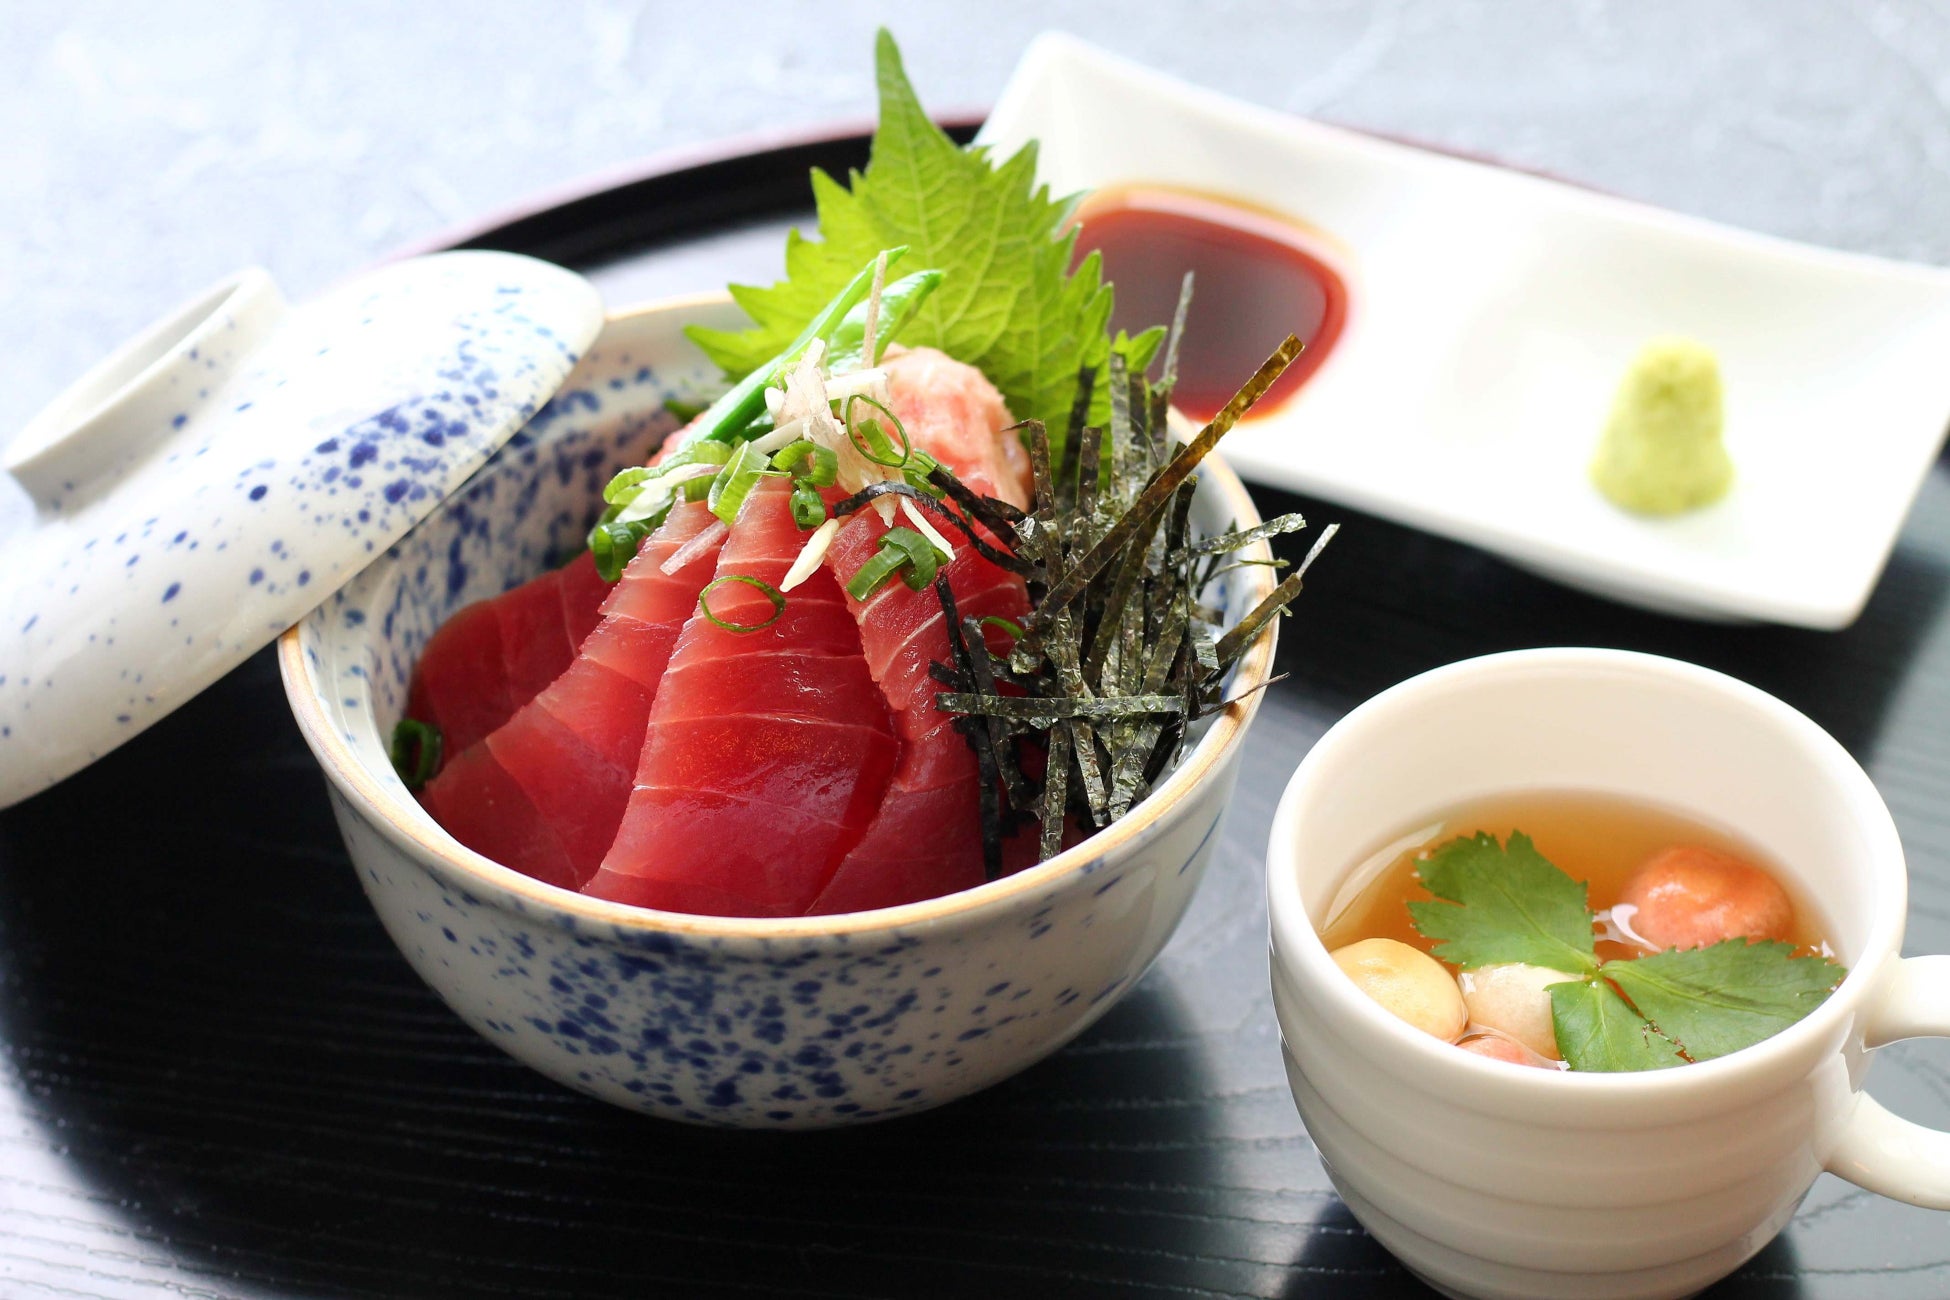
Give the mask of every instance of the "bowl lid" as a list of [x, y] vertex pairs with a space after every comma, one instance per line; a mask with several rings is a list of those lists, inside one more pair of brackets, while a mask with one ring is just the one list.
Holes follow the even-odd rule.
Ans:
[[371, 271], [298, 308], [288, 308], [268, 274], [253, 268], [229, 277], [121, 346], [27, 424], [0, 461], [33, 504], [11, 531], [0, 500], [0, 804], [5, 808], [72, 774], [160, 719], [276, 637], [392, 545], [462, 483], [551, 397], [603, 324], [602, 300], [587, 281], [548, 262], [473, 250], [414, 258]]

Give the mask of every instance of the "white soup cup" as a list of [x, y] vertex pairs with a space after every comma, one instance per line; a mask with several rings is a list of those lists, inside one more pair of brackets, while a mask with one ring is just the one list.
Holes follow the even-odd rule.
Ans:
[[[1493, 655], [1440, 668], [1388, 689], [1350, 713], [1321, 739], [1294, 775], [1276, 815], [1268, 856], [1273, 991], [1292, 1092], [1336, 1188], [1361, 1222], [1411, 1269], [1447, 1295], [1509, 1300], [1649, 1300], [1694, 1294], [1757, 1253], [1783, 1227], [1822, 1170], [1913, 1204], [1950, 1209], [1950, 1136], [1895, 1117], [1861, 1090], [1873, 1048], [1906, 1037], [1950, 1034], [1950, 956], [1901, 957], [1907, 886], [1902, 848], [1889, 813], [1861, 766], [1809, 718], [1754, 687], [1698, 666], [1619, 650], [1551, 649]], [[1717, 826], [1754, 845], [1789, 875], [1792, 892], [1814, 905], [1848, 978], [1814, 1013], [1767, 1041], [1715, 1060], [1647, 1074], [1576, 1074], [1517, 1067], [1462, 1052], [1395, 1018], [1357, 989], [1331, 962], [1317, 932], [1348, 873], [1418, 818], [1479, 798], [1534, 790], [1589, 791], [1637, 798]]]

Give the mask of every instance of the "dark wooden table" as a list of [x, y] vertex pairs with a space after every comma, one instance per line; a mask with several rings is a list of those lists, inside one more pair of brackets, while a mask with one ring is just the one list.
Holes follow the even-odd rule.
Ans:
[[[1908, 952], [1950, 951], [1950, 470], [1937, 466], [1865, 616], [1843, 634], [1684, 623], [1575, 595], [1475, 551], [1324, 504], [1261, 491], [1261, 507], [1344, 521], [1345, 531], [1282, 634], [1282, 671], [1256, 726], [1220, 854], [1184, 925], [1145, 982], [1081, 1041], [1025, 1075], [944, 1111], [857, 1132], [789, 1137], [707, 1133], [631, 1117], [544, 1082], [476, 1038], [409, 972], [359, 894], [267, 654], [95, 768], [0, 816], [0, 1296], [130, 1296], [1386, 1296], [1427, 1294], [1361, 1231], [1331, 1192], [1286, 1092], [1266, 985], [1261, 867], [1272, 807], [1286, 775], [1321, 731], [1363, 698], [1426, 667], [1497, 649], [1550, 644], [1614, 645], [1679, 656], [1735, 673], [1804, 708], [1864, 761], [1895, 811], [1913, 866]], [[1803, 26], [1771, 32], [1679, 9], [1594, 3], [1467, 19], [1416, 6], [1287, 15], [1274, 30], [1297, 51], [1317, 25], [1332, 48], [1296, 56], [1323, 90], [1295, 105], [1542, 165], [1679, 206], [1847, 246], [1950, 261], [1950, 115], [1942, 108], [1950, 26], [1941, 9], [1897, 5], [1851, 14], [1787, 5]], [[774, 269], [793, 178], [808, 160], [844, 161], [845, 142], [590, 203], [481, 238], [540, 250], [589, 267], [614, 303]], [[1714, 1296], [1911, 1299], [1950, 1295], [1950, 1221], [1822, 1179], [1789, 1230]], [[1, 363], [17, 380], [0, 410], [20, 418], [64, 380], [78, 336], [97, 350], [206, 276], [89, 314], [143, 235], [125, 231], [91, 263], [35, 271], [0, 320]], [[142, 78], [96, 52], [112, 22], [83, 5], [72, 28], [49, 28], [14, 85], [72, 81], [74, 123], [30, 122], [27, 142], [91, 149], [88, 77]], [[1871, 1078], [1878, 1096], [1910, 1118], [1950, 1127], [1950, 1048], [1937, 1042], [1886, 1049]], [[294, 202], [264, 189], [264, 208], [205, 214], [232, 237], [223, 265], [281, 245], [273, 217]], [[991, 94], [1033, 17], [1006, 15], [972, 42], [999, 66], [963, 88]], [[103, 193], [42, 195], [86, 229], [136, 198], [105, 179]], [[1161, 60], [1186, 33], [1179, 19], [1108, 29], [1125, 47]], [[954, 33], [915, 19], [916, 70], [953, 67]], [[1649, 153], [1583, 151], [1635, 107]], [[865, 51], [860, 20], [812, 44], [819, 58]], [[1245, 52], [1245, 91], [1275, 104], [1266, 53]], [[146, 159], [136, 139], [115, 155], [150, 182], [182, 158]], [[269, 117], [264, 150], [328, 149]], [[40, 216], [21, 246], [44, 253], [70, 237]], [[0, 214], [20, 216], [35, 179], [15, 169]], [[348, 129], [381, 130], [381, 109], [353, 107]], [[531, 164], [504, 120], [481, 128]], [[362, 260], [340, 230], [334, 274]], [[671, 55], [680, 87], [713, 79]], [[164, 249], [200, 244], [163, 220]], [[346, 55], [343, 35], [317, 34], [327, 56]], [[1446, 102], [1415, 71], [1448, 75]], [[755, 59], [791, 46], [769, 30]], [[1223, 59], [1192, 57], [1220, 85]], [[298, 189], [330, 187], [298, 164]], [[1219, 23], [1207, 42], [1247, 44]], [[300, 289], [320, 263], [294, 258]], [[778, 121], [813, 120], [801, 102]]]

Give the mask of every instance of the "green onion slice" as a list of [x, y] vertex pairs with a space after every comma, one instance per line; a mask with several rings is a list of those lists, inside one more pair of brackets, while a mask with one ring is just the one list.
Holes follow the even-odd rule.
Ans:
[[712, 513], [729, 526], [735, 522], [739, 508], [767, 470], [769, 462], [764, 453], [755, 450], [750, 442], [739, 443], [729, 461], [710, 481], [705, 498]]
[[878, 552], [866, 562], [847, 584], [847, 591], [855, 600], [864, 601], [897, 573], [902, 573], [903, 579], [911, 589], [919, 591], [931, 585], [939, 564], [939, 556], [931, 542], [914, 530], [904, 527], [893, 527], [883, 535]]
[[1020, 640], [1025, 636], [1024, 629], [1014, 621], [998, 615], [983, 616], [978, 621], [981, 626], [994, 626], [1002, 630], [1015, 639]]
[[805, 478], [795, 480], [790, 499], [790, 509], [795, 522], [802, 530], [814, 529], [827, 520], [826, 503], [812, 480]]
[[928, 453], [919, 449], [913, 449], [902, 471], [904, 479], [908, 485], [938, 500], [946, 499], [947, 491], [930, 477], [939, 466], [939, 462]]
[[847, 593], [856, 600], [864, 602], [900, 568], [908, 562], [908, 556], [897, 548], [883, 548], [867, 561], [847, 584]]
[[[864, 458], [877, 465], [888, 468], [903, 468], [912, 457], [912, 447], [901, 421], [882, 403], [862, 392], [848, 395], [842, 407], [842, 421], [849, 439]], [[856, 404], [864, 404], [882, 413], [899, 438], [898, 452], [879, 419], [869, 415], [855, 415]]]
[[623, 470], [616, 474], [603, 489], [602, 498], [608, 505], [623, 505], [633, 500], [640, 493], [645, 482], [661, 473], [661, 468], [655, 469], [644, 466], [634, 466]]
[[661, 511], [649, 517], [625, 522], [609, 519], [601, 520], [589, 533], [589, 547], [599, 575], [605, 582], [615, 582], [637, 553], [642, 543], [667, 517], [671, 503], [667, 501]]
[[[726, 443], [707, 442], [676, 450], [659, 465], [629, 467], [615, 474], [603, 490], [604, 502], [629, 514], [622, 522], [657, 512], [663, 508], [667, 497], [672, 489], [662, 481], [675, 469], [699, 464], [722, 465], [730, 458], [732, 448]], [[643, 505], [637, 509], [629, 509], [640, 500]], [[616, 518], [618, 512], [611, 512], [608, 518]]]
[[721, 465], [729, 460], [733, 450], [732, 446], [727, 442], [710, 441], [690, 444], [675, 451], [655, 468], [659, 471], [665, 471], [685, 465], [706, 463]]
[[[931, 540], [917, 531], [903, 527], [889, 530], [888, 536], [908, 556], [909, 566], [900, 575], [911, 591], [924, 591], [932, 585], [940, 563], [940, 554]], [[897, 539], [895, 533], [902, 534]]]
[[411, 718], [402, 718], [393, 729], [388, 755], [396, 772], [411, 791], [419, 791], [439, 769], [443, 751], [443, 736], [437, 727]]
[[[703, 588], [698, 599], [700, 613], [713, 625], [732, 633], [749, 633], [761, 630], [778, 621], [786, 608], [786, 597], [767, 582], [752, 576], [734, 574], [717, 578]], [[758, 590], [773, 606], [773, 614], [764, 621], [754, 624], [744, 624], [722, 619], [713, 613], [708, 603], [711, 592], [729, 583], [741, 583]]]
[[[780, 449], [772, 455], [773, 468], [798, 475], [818, 487], [831, 486], [837, 479], [838, 457], [832, 449], [807, 439], [800, 439]], [[801, 475], [800, 466], [810, 461], [810, 467]]]

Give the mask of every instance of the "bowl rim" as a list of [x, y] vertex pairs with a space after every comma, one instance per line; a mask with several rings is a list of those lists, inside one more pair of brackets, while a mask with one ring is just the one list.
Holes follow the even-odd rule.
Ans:
[[[461, 845], [443, 830], [422, 828], [425, 814], [396, 780], [388, 784], [368, 769], [328, 717], [323, 693], [311, 687], [300, 630], [324, 608], [322, 604], [278, 636], [277, 655], [287, 701], [312, 751], [332, 786], [361, 805], [367, 821], [394, 843], [465, 890], [508, 896], [525, 910], [569, 924], [600, 924], [626, 931], [680, 934], [689, 938], [774, 941], [882, 935], [977, 918], [1082, 877], [1107, 856], [1148, 840], [1207, 778], [1221, 772], [1246, 733], [1270, 681], [1280, 619], [1272, 620], [1241, 658], [1234, 673], [1232, 702], [1213, 716], [1207, 733], [1152, 792], [1112, 825], [1043, 862], [972, 888], [918, 902], [860, 912], [780, 918], [718, 917], [658, 910], [603, 900], [544, 883]], [[1258, 524], [1261, 518], [1242, 481], [1214, 450], [1200, 465], [1241, 529]], [[723, 291], [662, 298], [607, 313], [602, 333], [624, 322], [730, 302]], [[1273, 590], [1272, 567], [1256, 565], [1244, 571], [1254, 605]], [[1261, 539], [1245, 554], [1270, 561], [1271, 545]], [[393, 547], [374, 562], [387, 562]]]

